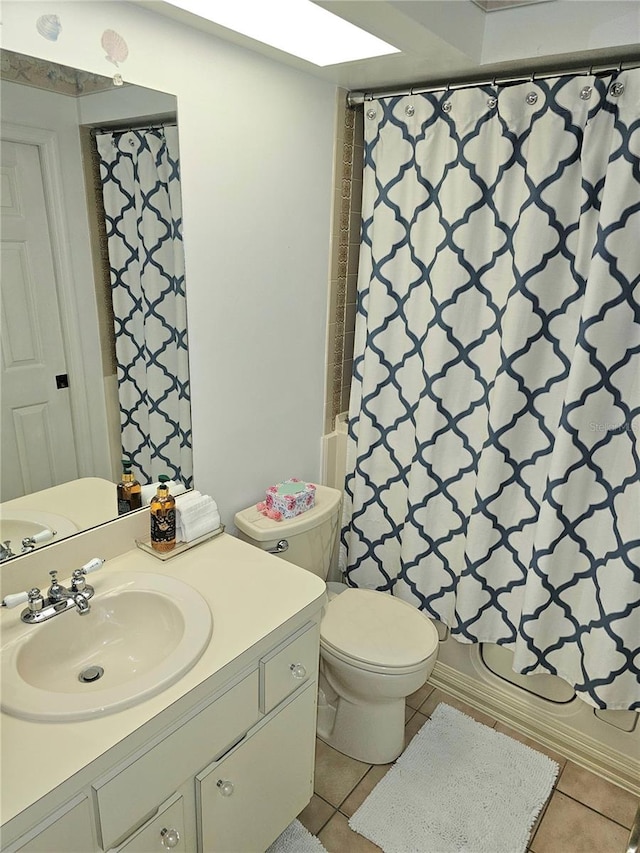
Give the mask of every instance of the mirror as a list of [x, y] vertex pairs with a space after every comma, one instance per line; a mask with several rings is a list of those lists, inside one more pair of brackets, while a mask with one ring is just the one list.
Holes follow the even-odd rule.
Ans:
[[[144, 485], [165, 472], [184, 487], [192, 487], [191, 439], [184, 266], [175, 96], [114, 80], [8, 51], [1, 51], [2, 143], [2, 368], [1, 385], [2, 477], [0, 489], [0, 540], [12, 539], [12, 552], [20, 554], [23, 531], [40, 546], [51, 540], [45, 530], [56, 529], [54, 541], [117, 517], [116, 483], [120, 480], [123, 457], [132, 462], [134, 474]], [[125, 183], [125, 172], [148, 182], [132, 189]]]

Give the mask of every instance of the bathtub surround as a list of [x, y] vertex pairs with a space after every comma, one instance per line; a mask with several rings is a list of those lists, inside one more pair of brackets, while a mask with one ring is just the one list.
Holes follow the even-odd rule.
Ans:
[[[347, 106], [347, 90], [338, 89], [336, 103], [336, 135], [334, 157], [333, 204], [331, 238], [331, 262], [329, 288], [326, 367], [325, 434], [332, 432], [337, 416], [348, 409], [353, 361], [353, 349], [356, 303], [358, 259], [360, 247], [360, 232], [362, 193], [363, 133], [363, 108], [352, 109]], [[324, 477], [323, 482], [327, 485], [334, 485], [333, 481]]]
[[505, 87], [474, 87], [450, 92], [378, 99], [366, 104], [363, 230], [347, 471], [346, 568], [350, 584], [389, 590], [447, 624], [462, 643], [495, 642], [515, 649], [514, 669], [524, 673], [551, 673], [567, 680], [583, 700], [598, 708], [639, 708], [638, 665], [632, 658], [638, 630], [637, 521], [640, 514], [637, 474], [638, 460], [635, 430], [594, 431], [590, 423], [635, 423], [640, 350], [637, 292], [640, 244], [629, 237], [637, 215], [637, 140], [637, 106], [640, 70], [602, 76], [570, 76]]

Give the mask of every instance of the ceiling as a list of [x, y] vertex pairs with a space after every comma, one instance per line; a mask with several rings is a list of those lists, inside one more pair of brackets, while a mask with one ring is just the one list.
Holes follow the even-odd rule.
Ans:
[[[593, 65], [609, 67], [623, 60], [640, 61], [640, 0], [477, 0], [312, 0], [321, 6], [392, 44], [402, 51], [397, 54], [321, 68], [245, 37], [158, 0], [134, 0], [138, 5], [267, 56], [311, 74], [331, 81], [351, 91], [377, 90], [398, 86], [486, 79], [520, 73], [530, 73]], [[249, 5], [256, 0], [231, 0]]]

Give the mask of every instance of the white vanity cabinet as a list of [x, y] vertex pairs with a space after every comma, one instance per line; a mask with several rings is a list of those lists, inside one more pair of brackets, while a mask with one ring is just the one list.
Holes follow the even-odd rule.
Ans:
[[307, 804], [313, 792], [319, 634], [318, 621], [308, 621], [292, 633], [274, 632], [272, 642], [262, 642], [255, 656], [227, 682], [183, 712], [151, 738], [140, 738], [138, 748], [116, 763], [107, 764], [65, 804], [3, 850], [7, 853], [22, 850], [32, 853], [100, 853], [148, 853], [174, 850], [178, 853], [262, 853]]
[[157, 814], [129, 837], [122, 845], [112, 849], [111, 853], [150, 853], [150, 851], [175, 851], [175, 853], [187, 853], [189, 840], [185, 815], [184, 797], [179, 794], [175, 794], [164, 804], [159, 808]]
[[316, 706], [316, 685], [311, 684], [293, 697], [270, 721], [265, 723], [218, 762], [214, 762], [196, 777], [197, 814], [199, 819], [199, 853], [228, 853], [232, 851], [264, 851], [310, 800], [313, 792]]
[[96, 849], [96, 843], [94, 839], [93, 823], [89, 799], [82, 794], [51, 815], [20, 840], [10, 849], [27, 853], [84, 853]]

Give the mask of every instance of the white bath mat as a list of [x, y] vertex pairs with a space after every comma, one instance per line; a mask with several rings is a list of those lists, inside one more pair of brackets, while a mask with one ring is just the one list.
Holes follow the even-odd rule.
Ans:
[[387, 853], [524, 853], [533, 824], [552, 789], [559, 767], [550, 758], [511, 738], [485, 726], [445, 704], [440, 704], [393, 766], [382, 779], [349, 821], [351, 828], [375, 843]]
[[281, 834], [268, 849], [265, 853], [327, 853], [324, 847], [317, 837], [311, 834], [298, 820], [294, 820]]

